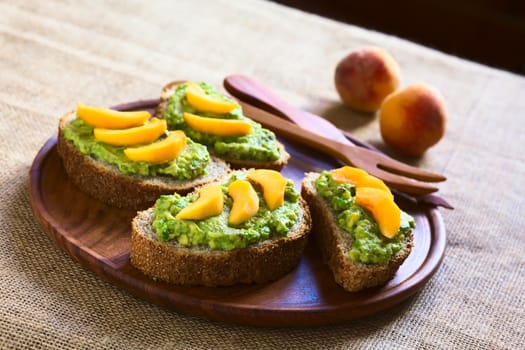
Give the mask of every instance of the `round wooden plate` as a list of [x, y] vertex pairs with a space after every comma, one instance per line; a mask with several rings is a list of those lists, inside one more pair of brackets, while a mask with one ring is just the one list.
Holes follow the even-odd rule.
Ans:
[[[415, 218], [417, 227], [414, 231], [415, 246], [411, 254], [388, 284], [356, 293], [349, 293], [335, 283], [327, 266], [323, 264], [313, 240], [309, 241], [298, 267], [275, 282], [258, 285], [240, 285], [216, 288], [202, 287], [180, 287], [152, 280], [133, 267], [129, 261], [131, 228], [130, 223], [136, 212], [110, 207], [80, 192], [69, 180], [56, 150], [56, 136], [44, 145], [35, 158], [30, 171], [30, 199], [35, 216], [46, 232], [58, 246], [87, 268], [119, 287], [141, 298], [177, 311], [214, 320], [241, 324], [270, 327], [326, 325], [363, 317], [386, 309], [406, 299], [421, 289], [439, 267], [445, 251], [446, 235], [442, 218], [436, 208], [420, 206], [402, 198], [396, 199], [401, 207]], [[341, 166], [337, 162], [311, 149], [282, 140], [292, 157], [282, 174], [292, 179], [298, 187], [305, 172], [331, 168]], [[145, 100], [118, 106], [120, 110], [154, 109], [159, 100]]]

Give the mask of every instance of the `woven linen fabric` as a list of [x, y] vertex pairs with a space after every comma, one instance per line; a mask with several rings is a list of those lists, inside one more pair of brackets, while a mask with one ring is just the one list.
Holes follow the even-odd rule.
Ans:
[[[295, 349], [348, 348], [437, 349], [519, 349], [525, 342], [525, 152], [525, 78], [469, 62], [387, 35], [324, 19], [265, 1], [46, 1], [0, 1], [0, 349], [145, 349], [228, 348], [257, 349], [278, 348]], [[420, 81], [431, 84], [445, 95], [449, 117], [446, 135], [441, 142], [412, 164], [445, 174], [448, 180], [440, 185], [440, 194], [454, 205], [454, 210], [441, 210], [447, 233], [447, 251], [441, 267], [420, 292], [390, 309], [368, 317], [331, 326], [308, 328], [259, 328], [215, 322], [174, 312], [137, 298], [99, 278], [58, 248], [39, 225], [32, 212], [28, 190], [30, 165], [41, 146], [56, 133], [59, 116], [74, 108], [77, 101], [105, 107], [123, 102], [157, 97], [163, 84], [175, 79], [205, 80], [219, 87], [228, 74], [243, 73], [264, 82], [290, 103], [323, 116], [361, 139], [382, 147], [376, 116], [356, 113], [341, 105], [333, 84], [333, 71], [338, 61], [351, 50], [372, 44], [389, 50], [401, 66], [401, 86]]]

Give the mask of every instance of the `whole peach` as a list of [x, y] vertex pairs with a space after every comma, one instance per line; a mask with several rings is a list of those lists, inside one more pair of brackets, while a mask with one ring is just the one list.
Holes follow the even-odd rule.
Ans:
[[422, 84], [412, 84], [389, 95], [383, 102], [380, 108], [379, 117], [381, 135], [385, 143], [402, 153], [409, 156], [420, 156], [429, 148], [437, 143], [444, 136], [447, 120], [447, 113], [444, 100], [439, 92], [434, 88], [428, 85]]
[[367, 112], [375, 112], [380, 106], [384, 98], [391, 93], [396, 90], [399, 85], [399, 68], [397, 63], [394, 59], [386, 50], [376, 47], [368, 47], [351, 52], [338, 63], [335, 70], [335, 86], [338, 93], [344, 103], [355, 110]]

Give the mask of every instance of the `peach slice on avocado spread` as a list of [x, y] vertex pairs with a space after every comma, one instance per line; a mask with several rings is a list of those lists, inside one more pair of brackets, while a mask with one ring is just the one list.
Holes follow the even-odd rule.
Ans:
[[94, 136], [96, 140], [112, 145], [121, 146], [126, 146], [149, 143], [157, 139], [167, 131], [167, 124], [165, 120], [156, 118], [153, 118], [150, 122], [140, 126], [124, 129], [116, 129], [94, 128]]
[[388, 238], [394, 238], [399, 231], [400, 227], [401, 213], [400, 209], [386, 192], [376, 188], [366, 187], [356, 187], [356, 203], [370, 212], [378, 224], [382, 235]]
[[140, 147], [129, 147], [124, 150], [125, 155], [131, 160], [136, 161], [141, 161], [155, 163], [161, 163], [176, 159], [186, 146], [187, 142], [184, 132], [178, 130], [169, 132], [167, 137], [165, 139]]
[[234, 180], [228, 187], [228, 193], [233, 200], [232, 206], [227, 223], [234, 225], [238, 225], [248, 220], [258, 212], [259, 208], [259, 197], [249, 181], [243, 180]]
[[348, 166], [344, 166], [340, 168], [331, 170], [330, 173], [335, 181], [339, 183], [347, 183], [354, 184], [356, 191], [356, 203], [370, 212], [378, 224], [380, 230], [382, 235], [388, 238], [394, 238], [400, 229], [401, 213], [400, 209], [395, 202], [392, 194], [389, 188], [385, 185], [383, 181], [369, 174], [365, 171], [361, 169]]
[[383, 181], [369, 174], [365, 171], [361, 169], [349, 166], [343, 166], [343, 167], [331, 170], [330, 172], [334, 180], [340, 183], [349, 183], [353, 184], [357, 187], [370, 187], [380, 189], [392, 195], [390, 190]]
[[191, 113], [184, 112], [183, 117], [185, 122], [193, 129], [199, 132], [215, 135], [224, 136], [241, 136], [249, 134], [252, 128], [251, 124], [247, 121], [234, 119], [226, 119], [202, 117]]
[[149, 119], [150, 115], [148, 111], [143, 111], [123, 112], [99, 107], [89, 106], [78, 102], [77, 107], [77, 117], [93, 127], [112, 129], [123, 129], [142, 125]]
[[221, 185], [208, 185], [196, 190], [199, 195], [197, 200], [179, 212], [176, 216], [177, 219], [192, 220], [202, 220], [222, 213], [224, 200], [222, 189]]
[[247, 177], [249, 179], [261, 186], [265, 202], [269, 209], [273, 210], [281, 206], [284, 202], [285, 189], [287, 181], [281, 174], [281, 173], [274, 170], [266, 169], [255, 169], [248, 172]]
[[228, 113], [237, 107], [237, 104], [234, 102], [216, 99], [206, 94], [206, 92], [197, 84], [192, 82], [188, 82], [186, 89], [186, 96], [188, 103], [196, 109], [202, 112], [206, 112], [222, 114]]

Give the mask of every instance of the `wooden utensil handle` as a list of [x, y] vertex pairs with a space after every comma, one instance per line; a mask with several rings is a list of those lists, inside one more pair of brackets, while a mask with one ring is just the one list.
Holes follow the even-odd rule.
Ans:
[[256, 80], [242, 75], [232, 75], [224, 78], [224, 84], [226, 88], [231, 94], [252, 105], [282, 117], [300, 125], [301, 119], [298, 112], [292, 108], [283, 100], [277, 96]]

